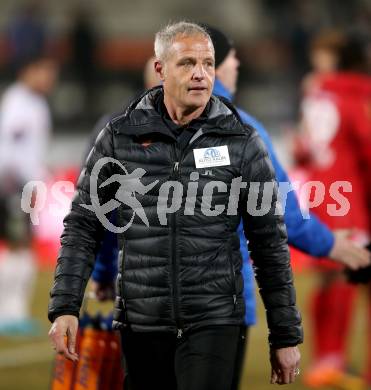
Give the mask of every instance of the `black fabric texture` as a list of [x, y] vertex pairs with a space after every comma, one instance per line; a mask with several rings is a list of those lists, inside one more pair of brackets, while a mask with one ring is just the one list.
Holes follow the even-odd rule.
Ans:
[[198, 329], [190, 332], [179, 339], [174, 335], [166, 333], [150, 333], [134, 332], [129, 329], [122, 331], [122, 348], [124, 352], [127, 368], [127, 382], [130, 390], [203, 390], [207, 389], [220, 390], [230, 390], [233, 376], [233, 368], [240, 331], [238, 326], [213, 326], [206, 328]]
[[[277, 189], [275, 185], [272, 199], [266, 204], [260, 187], [258, 193], [259, 207], [267, 206], [267, 214], [256, 217], [246, 208], [250, 183], [256, 181], [274, 183], [274, 172], [263, 143], [255, 130], [242, 124], [233, 106], [212, 95], [206, 120], [201, 120], [198, 137], [185, 147], [180, 146], [174, 133], [164, 122], [161, 114], [156, 110], [154, 102], [163, 96], [163, 88], [157, 87], [146, 93], [130, 105], [126, 112], [110, 121], [99, 135], [80, 176], [70, 212], [65, 218], [60, 250], [49, 307], [49, 318], [52, 322], [61, 313], [78, 314], [87, 282], [93, 269], [95, 257], [104, 229], [95, 212], [81, 205], [91, 205], [90, 181], [94, 165], [103, 157], [110, 157], [118, 161], [129, 175], [139, 168], [146, 171], [140, 180], [143, 187], [158, 181], [148, 192], [134, 194], [143, 209], [148, 222], [148, 227], [133, 209], [121, 202], [117, 210], [118, 227], [131, 226], [119, 236], [120, 260], [114, 318], [114, 326], [119, 329], [129, 324], [135, 331], [176, 333], [212, 325], [242, 325], [245, 311], [243, 294], [242, 261], [237, 228], [242, 218], [261, 295], [267, 311], [270, 344], [277, 347], [295, 345], [302, 341], [301, 317], [297, 310], [285, 227], [282, 216], [276, 215]], [[108, 178], [125, 176], [118, 163], [110, 162], [102, 167], [97, 178], [99, 205], [119, 198], [119, 182], [100, 187]], [[158, 211], [159, 189], [168, 181], [184, 186], [179, 209], [174, 213], [167, 213], [161, 221]], [[205, 169], [195, 167], [194, 149], [213, 148], [222, 146], [228, 147], [230, 164]], [[232, 180], [240, 177], [248, 184], [241, 192], [239, 202], [235, 201], [236, 212], [229, 215], [227, 208]], [[190, 176], [196, 172], [199, 178], [193, 211], [189, 212], [186, 202], [187, 190], [192, 181]], [[214, 189], [212, 198], [205, 200], [202, 196], [206, 186], [215, 180], [225, 184], [227, 191]], [[214, 213], [216, 205], [226, 205], [221, 213]]]

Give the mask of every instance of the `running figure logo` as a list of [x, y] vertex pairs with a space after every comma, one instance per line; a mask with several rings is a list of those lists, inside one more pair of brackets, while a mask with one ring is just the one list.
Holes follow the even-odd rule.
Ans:
[[[136, 214], [148, 228], [149, 222], [141, 203], [136, 199], [136, 193], [143, 195], [150, 191], [160, 180], [157, 180], [146, 186], [142, 184], [140, 179], [145, 175], [146, 171], [142, 168], [136, 168], [133, 172], [129, 174], [125, 167], [117, 160], [109, 157], [104, 157], [97, 161], [92, 170], [90, 180], [90, 189], [91, 205], [81, 204], [81, 206], [89, 210], [94, 211], [97, 217], [106, 229], [114, 233], [124, 233], [132, 224]], [[99, 174], [104, 165], [109, 163], [118, 164], [125, 174], [115, 174], [100, 184], [99, 188], [103, 188], [112, 183], [119, 182], [120, 186], [115, 195], [115, 199], [112, 199], [102, 205], [100, 203], [98, 195], [98, 186], [97, 186]], [[105, 216], [112, 211], [118, 208], [122, 203], [131, 209], [133, 213], [129, 222], [124, 227], [117, 227]]]

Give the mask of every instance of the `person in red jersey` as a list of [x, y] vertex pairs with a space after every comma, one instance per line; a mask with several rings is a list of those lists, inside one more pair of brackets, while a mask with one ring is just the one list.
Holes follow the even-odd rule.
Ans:
[[[343, 234], [350, 234], [359, 245], [365, 246], [370, 239], [371, 171], [371, 78], [365, 74], [366, 59], [361, 42], [354, 37], [333, 33], [327, 33], [318, 36], [313, 42], [311, 49], [311, 59], [315, 71], [305, 78], [303, 83], [304, 95], [301, 108], [302, 114], [299, 137], [296, 146], [296, 157], [298, 162], [307, 172], [309, 180], [321, 182], [317, 187], [316, 196], [320, 199], [324, 196], [323, 200], [317, 207], [310, 209], [333, 229], [345, 229]], [[346, 282], [339, 265], [323, 260], [317, 268], [320, 270], [319, 284], [311, 299], [311, 303], [314, 343], [314, 363], [304, 378], [307, 385], [314, 387], [330, 385], [350, 378], [346, 373], [346, 346], [348, 338], [356, 287]], [[371, 382], [371, 366], [367, 377]]]

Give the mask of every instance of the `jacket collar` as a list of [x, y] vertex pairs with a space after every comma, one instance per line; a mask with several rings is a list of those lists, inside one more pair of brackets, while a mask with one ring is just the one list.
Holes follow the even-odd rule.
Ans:
[[[162, 86], [157, 86], [144, 93], [137, 99], [131, 103], [124, 114], [113, 119], [111, 122], [113, 129], [118, 132], [122, 131], [126, 134], [139, 136], [152, 133], [160, 133], [173, 139], [175, 139], [174, 135], [164, 122], [161, 116], [156, 109], [155, 101], [159, 98], [163, 98], [163, 90]], [[208, 119], [202, 127], [203, 134], [211, 132], [228, 135], [244, 134], [245, 132], [238, 114], [234, 107], [226, 100], [222, 100], [212, 95], [210, 99], [210, 108], [208, 114]]]

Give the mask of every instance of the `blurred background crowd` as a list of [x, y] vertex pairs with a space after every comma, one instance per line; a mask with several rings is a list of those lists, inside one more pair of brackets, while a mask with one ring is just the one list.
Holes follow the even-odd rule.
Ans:
[[[0, 390], [47, 389], [51, 370], [52, 354], [46, 339], [46, 306], [62, 228], [63, 211], [56, 216], [46, 210], [40, 217], [39, 224], [31, 228], [23, 222], [30, 217], [21, 211], [20, 194], [24, 184], [30, 180], [43, 180], [46, 186], [46, 205], [53, 205], [53, 199], [49, 196], [53, 184], [59, 180], [75, 181], [99, 120], [105, 114], [119, 111], [134, 97], [144, 90], [143, 72], [148, 60], [153, 54], [154, 33], [169, 21], [186, 19], [216, 26], [233, 39], [240, 65], [238, 86], [235, 102], [257, 118], [270, 133], [281, 161], [295, 178], [303, 172], [295, 169], [295, 162], [301, 162], [303, 145], [293, 142], [298, 124], [301, 99], [311, 81], [311, 71], [332, 70], [332, 58], [309, 58], [315, 47], [324, 48], [330, 52], [336, 51], [343, 33], [351, 34], [364, 49], [363, 73], [371, 72], [371, 2], [367, 0], [212, 0], [175, 2], [168, 0], [124, 2], [117, 0], [98, 1], [66, 0], [62, 2], [2, 0], [0, 6], [0, 93], [2, 100], [0, 119], [0, 195], [11, 208], [10, 216], [1, 200], [0, 229], [2, 233], [0, 264]], [[264, 314], [261, 309], [259, 323], [251, 336], [251, 354], [247, 359], [242, 388], [258, 390], [268, 388], [267, 348], [265, 339]], [[352, 337], [348, 340], [350, 369], [356, 376], [363, 372], [369, 328], [366, 324], [366, 294], [359, 293], [352, 316]], [[316, 286], [316, 276], [311, 272], [308, 257], [293, 249], [293, 259], [297, 276], [299, 306], [303, 313], [307, 339], [303, 347], [304, 367], [309, 366], [311, 338], [307, 293]], [[18, 148], [11, 149], [9, 136], [20, 140]], [[65, 212], [72, 193], [65, 188]], [[304, 389], [305, 385], [300, 383], [291, 388]], [[11, 128], [8, 138], [2, 129]], [[32, 88], [32, 93], [25, 89], [25, 85]], [[318, 40], [319, 32], [325, 38]], [[13, 262], [3, 260], [13, 257]], [[17, 281], [11, 277], [17, 273]], [[356, 390], [362, 387], [347, 387]], [[7, 311], [10, 306], [15, 312]]]

